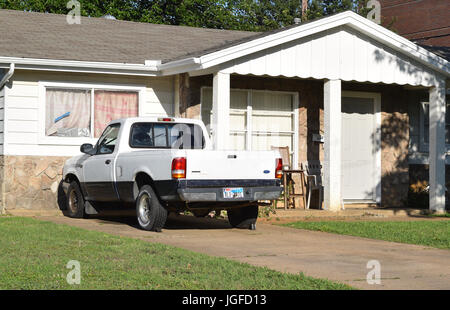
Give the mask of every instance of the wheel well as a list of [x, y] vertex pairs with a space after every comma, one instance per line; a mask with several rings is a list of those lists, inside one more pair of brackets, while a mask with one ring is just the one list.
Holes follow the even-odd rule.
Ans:
[[70, 183], [74, 181], [78, 183], [80, 186], [80, 183], [77, 177], [73, 174], [69, 173], [70, 174], [67, 174], [64, 180], [65, 182]]
[[146, 185], [150, 185], [153, 189], [157, 195], [153, 180], [147, 173], [144, 172], [140, 172], [136, 175], [133, 187], [133, 191], [134, 199], [136, 199], [142, 186]]

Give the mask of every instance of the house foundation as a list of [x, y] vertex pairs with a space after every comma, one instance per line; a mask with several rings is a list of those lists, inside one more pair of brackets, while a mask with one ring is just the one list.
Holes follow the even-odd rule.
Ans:
[[62, 178], [62, 170], [65, 160], [69, 157], [37, 156], [0, 156], [1, 196], [0, 194], [2, 212], [15, 209], [31, 209], [35, 210], [56, 209], [63, 207], [64, 194], [60, 185]]

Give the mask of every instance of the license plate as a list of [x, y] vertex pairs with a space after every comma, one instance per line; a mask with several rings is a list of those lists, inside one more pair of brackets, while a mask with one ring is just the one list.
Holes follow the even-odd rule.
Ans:
[[244, 198], [244, 195], [243, 188], [224, 188], [223, 190], [223, 194], [224, 198], [234, 199], [237, 198]]

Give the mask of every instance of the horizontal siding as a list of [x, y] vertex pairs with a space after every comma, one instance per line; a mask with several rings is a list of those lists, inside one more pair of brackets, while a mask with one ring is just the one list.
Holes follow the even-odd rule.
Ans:
[[[44, 134], [40, 133], [41, 123], [40, 114], [39, 81], [65, 83], [72, 83], [116, 85], [145, 86], [144, 102], [140, 102], [140, 114], [151, 116], [173, 116], [173, 77], [156, 78], [140, 77], [125, 77], [104, 75], [34, 72], [29, 72], [17, 70], [8, 92], [6, 111], [7, 118], [6, 125], [7, 144], [4, 146], [5, 154], [12, 155], [18, 155], [71, 156], [79, 153], [79, 145], [71, 145], [43, 142]], [[3, 110], [0, 105], [0, 126], [3, 126]], [[3, 144], [3, 131], [2, 129], [0, 141]], [[0, 99], [0, 104], [4, 103]]]
[[0, 154], [3, 154], [3, 152], [4, 146], [3, 148], [4, 140], [4, 116], [5, 96], [5, 88], [4, 88], [0, 90]]
[[323, 79], [341, 79], [345, 81], [351, 81], [407, 85], [414, 85], [431, 86], [434, 80], [432, 72], [423, 65], [416, 61], [407, 57], [348, 27], [343, 26], [331, 30], [306, 37], [268, 49], [231, 61], [225, 65], [224, 71], [229, 73], [293, 77]]

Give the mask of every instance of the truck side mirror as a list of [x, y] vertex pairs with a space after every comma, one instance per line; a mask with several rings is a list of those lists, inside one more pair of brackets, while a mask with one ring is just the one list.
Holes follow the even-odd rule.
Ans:
[[80, 150], [83, 153], [87, 154], [92, 155], [92, 152], [94, 148], [92, 144], [89, 144], [88, 143], [81, 145]]

